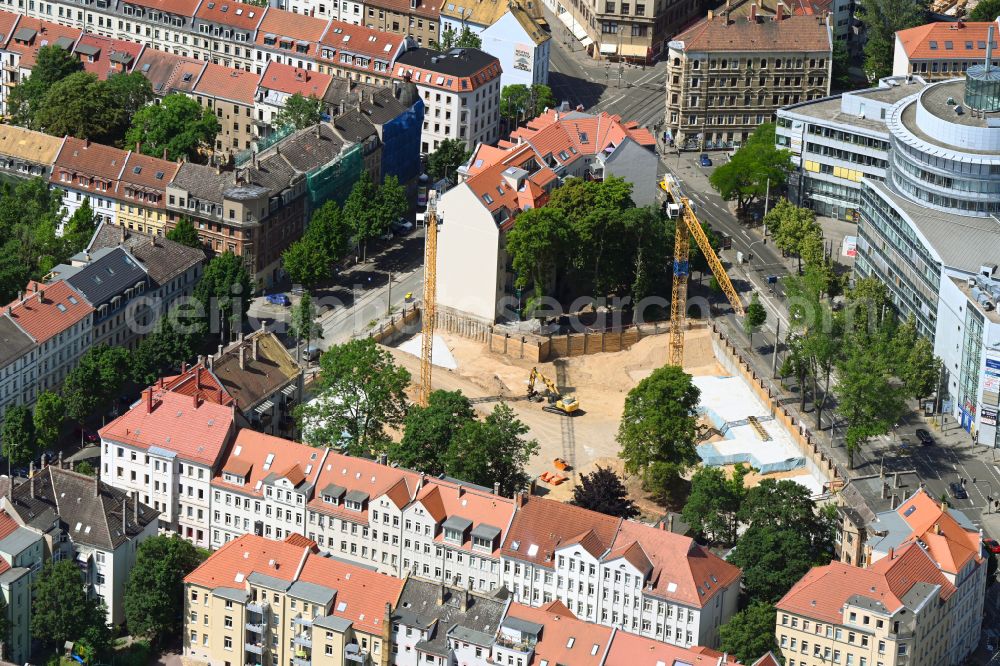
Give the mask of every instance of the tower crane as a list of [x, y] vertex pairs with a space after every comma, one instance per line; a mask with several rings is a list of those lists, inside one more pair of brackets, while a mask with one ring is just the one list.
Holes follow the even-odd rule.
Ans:
[[679, 209], [675, 232], [673, 275], [668, 363], [679, 367], [683, 367], [684, 345], [684, 336], [687, 307], [686, 302], [689, 268], [690, 239], [692, 236], [706, 258], [712, 272], [737, 315], [743, 317], [745, 313], [742, 303], [721, 262], [712, 247], [696, 216], [688, 198], [680, 194], [679, 187], [666, 175], [659, 185], [667, 193], [668, 207], [672, 204]]
[[433, 339], [436, 316], [436, 274], [437, 240], [436, 191], [429, 192], [425, 224], [424, 290], [423, 300], [420, 381], [418, 392], [418, 404], [424, 407], [428, 405], [431, 388]]

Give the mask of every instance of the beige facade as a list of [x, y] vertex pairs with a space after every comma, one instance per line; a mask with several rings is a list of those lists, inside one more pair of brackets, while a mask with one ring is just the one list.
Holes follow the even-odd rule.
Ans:
[[713, 16], [710, 11], [708, 18], [673, 39], [669, 44], [666, 92], [666, 126], [678, 147], [688, 150], [727, 149], [740, 146], [758, 125], [773, 120], [777, 109], [783, 106], [829, 96], [832, 67], [832, 44], [829, 24], [820, 17], [801, 16], [761, 18], [754, 15], [749, 19], [729, 20], [724, 16]]
[[695, 18], [700, 9], [699, 3], [692, 0], [586, 0], [574, 0], [560, 3], [559, 18], [587, 48], [588, 54], [595, 58], [641, 62], [657, 58], [666, 49], [667, 41], [681, 28]]

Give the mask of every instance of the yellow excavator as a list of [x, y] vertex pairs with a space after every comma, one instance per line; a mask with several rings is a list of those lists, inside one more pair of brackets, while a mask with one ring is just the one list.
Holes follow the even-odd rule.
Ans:
[[[554, 382], [533, 367], [529, 376], [527, 393], [528, 399], [548, 399], [548, 404], [542, 407], [544, 411], [562, 415], [570, 415], [579, 410], [580, 404], [574, 396], [565, 396], [561, 394]], [[544, 394], [536, 389], [536, 384], [540, 381], [545, 387]]]

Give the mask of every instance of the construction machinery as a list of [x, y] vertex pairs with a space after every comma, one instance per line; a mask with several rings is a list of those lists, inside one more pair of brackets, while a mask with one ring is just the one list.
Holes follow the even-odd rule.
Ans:
[[[527, 394], [529, 399], [548, 399], [548, 404], [542, 407], [544, 411], [562, 415], [570, 415], [579, 410], [580, 405], [575, 397], [562, 395], [555, 383], [540, 372], [536, 368], [532, 368], [529, 378]], [[540, 381], [545, 387], [544, 394], [536, 389], [536, 385]]]
[[671, 300], [671, 320], [668, 363], [683, 368], [684, 348], [684, 332], [686, 328], [687, 305], [686, 301], [689, 270], [690, 239], [692, 236], [706, 258], [712, 272], [737, 315], [742, 317], [745, 313], [743, 305], [722, 264], [712, 247], [696, 216], [690, 200], [681, 194], [679, 186], [672, 177], [666, 176], [659, 184], [667, 195], [666, 209], [671, 210], [679, 206], [675, 234], [672, 295]]
[[431, 391], [433, 335], [436, 321], [436, 274], [437, 240], [436, 191], [429, 193], [425, 222], [424, 291], [422, 317], [422, 334], [420, 380], [418, 395], [418, 404], [427, 407]]

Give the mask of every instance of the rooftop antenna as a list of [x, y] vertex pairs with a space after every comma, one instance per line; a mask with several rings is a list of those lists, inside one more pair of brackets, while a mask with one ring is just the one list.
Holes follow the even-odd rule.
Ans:
[[988, 36], [986, 48], [984, 71], [988, 73], [991, 69], [992, 55], [992, 49], [994, 34], [994, 30], [995, 26], [991, 23], [988, 29]]

